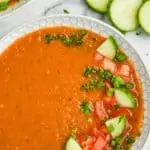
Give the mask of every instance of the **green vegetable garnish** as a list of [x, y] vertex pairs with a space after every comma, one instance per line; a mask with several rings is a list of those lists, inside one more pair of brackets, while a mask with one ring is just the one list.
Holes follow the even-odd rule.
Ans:
[[99, 68], [97, 67], [93, 67], [91, 71], [93, 74], [97, 74], [99, 72]]
[[114, 94], [114, 88], [109, 88], [107, 91], [107, 95], [109, 96], [113, 96]]
[[129, 82], [126, 84], [126, 88], [128, 89], [132, 89], [134, 86], [134, 84]]
[[69, 14], [69, 11], [66, 9], [63, 10], [65, 14]]
[[125, 84], [125, 82], [120, 76], [116, 76], [112, 78], [112, 82], [115, 88], [119, 88], [120, 86]]
[[8, 2], [4, 2], [6, 1], [2, 2], [4, 1], [0, 2], [0, 11], [3, 11], [7, 9], [8, 7]]
[[86, 67], [84, 70], [84, 76], [87, 77], [90, 75], [92, 70], [91, 67]]
[[111, 123], [108, 127], [108, 131], [111, 132], [115, 131], [114, 130], [114, 128], [112, 124]]
[[104, 71], [100, 72], [100, 77], [104, 79], [110, 79], [112, 76], [111, 72], [107, 70], [102, 70]]
[[115, 57], [116, 60], [120, 62], [122, 62], [126, 60], [127, 58], [127, 56], [122, 52], [117, 52], [116, 56]]
[[82, 102], [80, 106], [81, 112], [82, 112], [86, 115], [90, 115], [88, 114], [92, 113], [93, 109], [93, 105], [91, 103], [87, 102], [83, 101], [85, 102]]
[[97, 89], [101, 89], [105, 87], [105, 83], [104, 82], [100, 80], [100, 81], [97, 82]]
[[46, 44], [49, 44], [53, 39], [54, 41], [54, 36], [51, 34], [46, 34], [45, 39]]
[[135, 142], [135, 138], [132, 136], [128, 136], [127, 135], [126, 140], [127, 145], [130, 145], [134, 143]]
[[82, 84], [80, 88], [81, 90], [85, 90], [88, 91], [89, 89], [89, 85], [85, 83], [83, 84]]

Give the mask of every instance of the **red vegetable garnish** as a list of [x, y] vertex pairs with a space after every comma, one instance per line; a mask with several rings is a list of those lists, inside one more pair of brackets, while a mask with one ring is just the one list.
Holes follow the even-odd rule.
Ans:
[[97, 63], [98, 63], [103, 60], [104, 57], [100, 54], [96, 52], [94, 55], [94, 62]]
[[99, 120], [103, 120], [107, 118], [107, 116], [108, 116], [104, 106], [103, 101], [98, 101], [100, 102], [96, 102], [95, 107], [95, 112], [97, 116], [99, 119]]
[[114, 96], [112, 97], [109, 96], [105, 96], [102, 98], [106, 107], [111, 107], [117, 104], [117, 102]]
[[132, 117], [132, 113], [131, 110], [127, 109], [128, 108], [124, 108], [120, 107], [122, 108], [118, 108], [118, 110], [115, 110], [111, 112], [111, 116], [114, 117], [116, 117], [120, 115], [124, 115], [128, 118], [131, 118]]
[[103, 67], [105, 70], [109, 70], [111, 73], [115, 73], [117, 69], [117, 67], [116, 62], [115, 64], [112, 60], [105, 58], [103, 62]]

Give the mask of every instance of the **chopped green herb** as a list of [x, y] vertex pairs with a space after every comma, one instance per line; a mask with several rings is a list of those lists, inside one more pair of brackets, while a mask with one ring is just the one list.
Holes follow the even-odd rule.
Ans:
[[117, 52], [116, 56], [115, 57], [116, 60], [120, 62], [122, 62], [126, 60], [127, 58], [127, 56], [122, 52]]
[[110, 142], [110, 146], [115, 147], [116, 146], [116, 142], [117, 141], [113, 140]]
[[69, 11], [66, 9], [63, 10], [65, 14], [69, 14]]
[[80, 35], [79, 39], [81, 39], [87, 34], [87, 30], [80, 30], [79, 36]]
[[125, 84], [125, 82], [120, 76], [116, 76], [112, 78], [112, 82], [115, 88], [119, 88], [120, 86]]
[[82, 84], [80, 88], [81, 90], [85, 90], [88, 91], [89, 89], [89, 85], [85, 83], [83, 84]]
[[114, 128], [112, 124], [111, 123], [108, 127], [108, 131], [111, 132], [115, 131], [114, 130]]
[[97, 82], [97, 88], [100, 89], [101, 89], [105, 87], [105, 83], [101, 80]]
[[97, 74], [99, 72], [99, 68], [97, 67], [93, 67], [91, 71], [93, 74]]
[[110, 79], [112, 76], [111, 72], [107, 70], [102, 70], [104, 71], [100, 72], [100, 77], [104, 79]]
[[87, 77], [90, 75], [92, 70], [91, 67], [86, 67], [84, 70], [84, 76]]
[[95, 89], [95, 85], [91, 84], [89, 84], [89, 90], [94, 90]]
[[115, 140], [117, 145], [120, 145], [122, 141], [121, 137], [119, 136], [120, 137], [116, 137]]
[[46, 44], [49, 44], [53, 39], [54, 41], [54, 36], [51, 34], [46, 34], [45, 38]]
[[112, 96], [114, 95], [114, 88], [109, 88], [107, 91], [107, 95], [111, 97]]
[[134, 86], [134, 84], [129, 82], [126, 84], [126, 88], [128, 89], [132, 89]]
[[128, 136], [127, 135], [126, 140], [127, 145], [130, 145], [134, 143], [135, 142], [135, 138], [132, 136]]
[[94, 79], [90, 79], [89, 83], [90, 81], [90, 85], [94, 85], [94, 87], [95, 87], [97, 83], [97, 79], [95, 77]]
[[3, 1], [1, 2], [0, 3], [0, 11], [6, 10], [8, 7], [8, 2]]
[[80, 108], [82, 112], [86, 115], [88, 115], [93, 111], [93, 107], [91, 103], [87, 102], [85, 102], [85, 101], [81, 103]]

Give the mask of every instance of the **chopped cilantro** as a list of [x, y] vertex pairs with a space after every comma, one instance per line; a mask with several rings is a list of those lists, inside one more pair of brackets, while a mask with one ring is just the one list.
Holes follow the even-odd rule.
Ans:
[[90, 74], [92, 70], [91, 67], [87, 67], [83, 70], [85, 71], [83, 72], [85, 77], [88, 77]]
[[82, 112], [86, 115], [88, 115], [93, 111], [93, 107], [91, 103], [83, 101], [80, 106], [81, 112]]
[[65, 14], [69, 14], [69, 11], [66, 9], [63, 10]]
[[112, 76], [111, 72], [107, 70], [102, 70], [104, 71], [100, 72], [100, 77], [104, 79], [110, 79]]
[[122, 62], [126, 60], [127, 58], [127, 56], [122, 52], [117, 52], [116, 56], [115, 57], [116, 60], [120, 62]]
[[126, 88], [128, 89], [132, 89], [134, 86], [134, 84], [129, 82], [126, 84]]
[[132, 136], [128, 136], [127, 135], [126, 140], [127, 145], [130, 145], [134, 143], [135, 142], [135, 138]]
[[107, 91], [107, 95], [111, 97], [112, 96], [114, 95], [114, 88], [109, 88]]
[[101, 89], [105, 87], [105, 83], [101, 80], [97, 82], [97, 89]]

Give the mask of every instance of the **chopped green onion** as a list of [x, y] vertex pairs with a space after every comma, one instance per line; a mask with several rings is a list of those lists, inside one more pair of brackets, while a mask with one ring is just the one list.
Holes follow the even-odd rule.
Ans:
[[122, 141], [121, 137], [119, 136], [120, 137], [116, 137], [115, 140], [117, 145], [120, 145]]
[[63, 10], [65, 14], [69, 14], [69, 11], [66, 9]]
[[100, 77], [104, 79], [110, 79], [112, 76], [111, 72], [107, 70], [103, 70], [103, 72], [100, 72]]
[[107, 95], [111, 97], [112, 96], [114, 95], [114, 88], [109, 88], [107, 91]]
[[110, 146], [115, 147], [116, 146], [116, 142], [117, 141], [113, 140], [110, 142]]
[[89, 89], [89, 85], [85, 83], [83, 84], [82, 84], [80, 88], [81, 90], [85, 90], [88, 91]]
[[83, 101], [85, 102], [82, 102], [80, 106], [81, 112], [82, 112], [86, 115], [89, 115], [93, 110], [93, 105], [91, 103], [87, 102]]
[[101, 89], [105, 87], [105, 83], [101, 80], [97, 82], [97, 89]]
[[115, 88], [119, 88], [120, 86], [125, 84], [125, 82], [120, 76], [116, 76], [112, 78], [112, 82]]
[[134, 86], [134, 84], [129, 82], [126, 84], [126, 88], [128, 89], [132, 89]]
[[97, 67], [93, 67], [91, 71], [94, 75], [95, 74], [99, 72], [99, 68]]
[[122, 52], [117, 52], [116, 56], [115, 57], [116, 60], [120, 62], [122, 62], [126, 60], [127, 58], [127, 56]]
[[135, 142], [135, 138], [132, 136], [127, 136], [126, 139], [126, 143], [129, 145], [133, 144]]
[[90, 75], [92, 70], [91, 67], [86, 67], [84, 70], [84, 76], [87, 77]]

